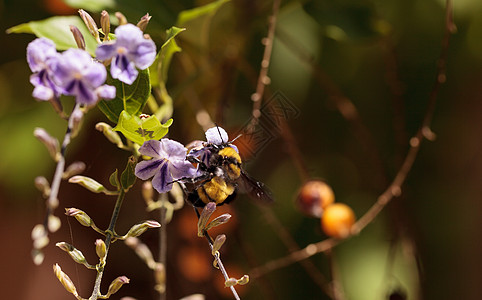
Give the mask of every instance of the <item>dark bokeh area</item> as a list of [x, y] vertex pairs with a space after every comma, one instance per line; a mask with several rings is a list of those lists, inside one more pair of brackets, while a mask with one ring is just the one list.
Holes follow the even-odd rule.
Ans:
[[[227, 212], [233, 215], [230, 222], [216, 229], [228, 237], [220, 253], [230, 275], [238, 278], [264, 264], [293, 252], [293, 247], [287, 246], [291, 237], [300, 249], [327, 238], [321, 229], [319, 219], [306, 216], [294, 205], [297, 192], [307, 178], [321, 178], [333, 188], [337, 202], [347, 203], [359, 218], [365, 214], [392, 181], [408, 151], [410, 139], [421, 126], [435, 82], [445, 28], [445, 1], [316, 0], [281, 1], [275, 34], [260, 122], [255, 142], [241, 138], [237, 141], [248, 173], [269, 186], [275, 199], [269, 213], [242, 194], [230, 206], [221, 206], [215, 214]], [[340, 299], [482, 299], [482, 201], [482, 84], [482, 2], [478, 0], [454, 1], [453, 16], [457, 30], [450, 38], [446, 61], [446, 83], [440, 86], [431, 127], [437, 138], [423, 143], [401, 192], [360, 234], [341, 243], [328, 253], [314, 255], [303, 265], [297, 263], [275, 269], [238, 289], [242, 299], [331, 299], [326, 293], [333, 279], [341, 294]], [[25, 60], [25, 47], [36, 37], [28, 34], [6, 34], [4, 30], [19, 24], [60, 14], [75, 15], [77, 10], [65, 6], [61, 0], [0, 1], [1, 46], [0, 71], [0, 232], [4, 240], [0, 251], [2, 299], [34, 300], [71, 298], [53, 275], [52, 265], [58, 263], [71, 278], [82, 296], [87, 299], [92, 290], [95, 272], [73, 262], [66, 253], [54, 246], [56, 242], [65, 241], [80, 248], [90, 262], [96, 261], [94, 242], [100, 235], [62, 214], [65, 207], [77, 207], [87, 212], [101, 229], [108, 226], [115, 198], [93, 193], [64, 181], [60, 189], [60, 206], [55, 213], [62, 221], [62, 228], [51, 236], [44, 263], [36, 267], [31, 260], [31, 229], [44, 218], [44, 200], [33, 184], [34, 178], [41, 175], [51, 180], [56, 166], [45, 149], [32, 135], [34, 128], [41, 127], [62, 140], [66, 126], [49, 104], [35, 101], [31, 96], [30, 71]], [[173, 123], [167, 136], [185, 144], [203, 137], [206, 114], [234, 138], [250, 120], [253, 107], [251, 95], [255, 92], [272, 8], [272, 1], [233, 0], [221, 5], [215, 13], [183, 24], [187, 29], [176, 38], [183, 52], [176, 53], [170, 67], [167, 88], [173, 99]], [[190, 205], [185, 205], [167, 226], [167, 299], [177, 299], [198, 293], [209, 299], [232, 299], [219, 271], [212, 267], [212, 256], [205, 240], [197, 236], [196, 217]], [[98, 109], [92, 109], [84, 121], [82, 130], [67, 151], [67, 163], [81, 160], [88, 166], [84, 174], [108, 185], [108, 176], [116, 169], [123, 169], [129, 153], [118, 149], [93, 128], [97, 122], [109, 122]], [[131, 282], [110, 298], [159, 299], [152, 273], [133, 251], [121, 242], [115, 242], [109, 254], [102, 290], [117, 276], [126, 275]], [[178, 14], [184, 10], [204, 5], [212, 1], [138, 1], [87, 1], [94, 6], [107, 3], [109, 12], [120, 11], [134, 24], [147, 12], [153, 16], [147, 30], [159, 48], [165, 37], [165, 30], [176, 24]], [[160, 218], [157, 212], [147, 212], [140, 190], [142, 184], [139, 179], [122, 206], [117, 232], [125, 232], [138, 221]], [[159, 231], [150, 230], [140, 237], [158, 258]], [[270, 115], [272, 107], [284, 108], [281, 115]], [[63, 100], [66, 112], [72, 107], [72, 98]], [[353, 104], [340, 107], [338, 98]], [[91, 11], [95, 20], [99, 20], [99, 13]], [[85, 1], [66, 1], [75, 4]]]

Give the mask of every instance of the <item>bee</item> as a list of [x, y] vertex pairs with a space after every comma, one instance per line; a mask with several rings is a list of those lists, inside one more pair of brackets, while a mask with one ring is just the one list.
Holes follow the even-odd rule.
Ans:
[[[204, 207], [207, 203], [212, 202], [219, 206], [231, 202], [236, 196], [238, 190], [246, 193], [251, 198], [265, 203], [269, 203], [273, 202], [271, 194], [263, 183], [257, 181], [248, 175], [242, 168], [242, 160], [233, 141], [224, 141], [227, 137], [227, 133], [221, 128], [216, 126], [207, 131], [208, 143], [196, 141], [187, 158], [190, 162], [198, 164], [198, 175], [190, 180], [191, 186], [187, 194], [187, 199], [194, 207]], [[219, 133], [219, 138], [210, 139], [208, 136], [215, 130]]]

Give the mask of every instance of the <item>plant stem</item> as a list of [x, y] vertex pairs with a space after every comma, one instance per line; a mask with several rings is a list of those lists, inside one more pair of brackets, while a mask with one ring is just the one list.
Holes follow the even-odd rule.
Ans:
[[100, 288], [101, 283], [105, 265], [108, 253], [112, 239], [114, 235], [114, 230], [119, 214], [125, 195], [125, 190], [121, 189], [117, 199], [108, 229], [106, 231], [105, 246], [106, 244], [106, 254], [103, 262], [99, 263], [97, 270], [97, 274], [92, 294], [89, 300], [97, 300], [100, 295], [101, 295]]
[[[229, 276], [221, 260], [219, 252], [217, 252], [214, 256], [217, 264], [226, 281], [229, 279]], [[213, 248], [213, 241], [212, 239], [206, 230], [204, 230], [204, 235], [206, 238], [209, 244], [211, 251]], [[234, 286], [230, 286], [231, 291], [233, 295], [236, 300], [240, 300], [240, 298]]]
[[[164, 267], [164, 272], [167, 272], [167, 268], [166, 264], [167, 258], [167, 242], [166, 213], [167, 209], [163, 204], [160, 209], [160, 220], [161, 228], [160, 226], [159, 255], [159, 261]], [[161, 300], [165, 300], [167, 293], [166, 282], [164, 282], [164, 290], [161, 290], [159, 299]], [[168, 201], [167, 197], [160, 197], [163, 198], [159, 201]], [[167, 280], [166, 276], [163, 277]]]

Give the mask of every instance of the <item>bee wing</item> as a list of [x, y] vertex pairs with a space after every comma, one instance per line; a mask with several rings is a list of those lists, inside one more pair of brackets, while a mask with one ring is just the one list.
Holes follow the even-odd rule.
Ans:
[[251, 177], [242, 170], [240, 177], [238, 181], [238, 185], [241, 191], [247, 193], [249, 197], [255, 200], [258, 200], [263, 203], [268, 204], [273, 202], [272, 194], [270, 190], [261, 182], [256, 181], [255, 179]]

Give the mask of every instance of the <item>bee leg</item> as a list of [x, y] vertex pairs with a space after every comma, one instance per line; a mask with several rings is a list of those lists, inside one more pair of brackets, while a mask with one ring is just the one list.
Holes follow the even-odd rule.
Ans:
[[196, 214], [198, 219], [200, 218], [200, 214], [197, 207], [195, 206], [193, 206], [193, 208]]

